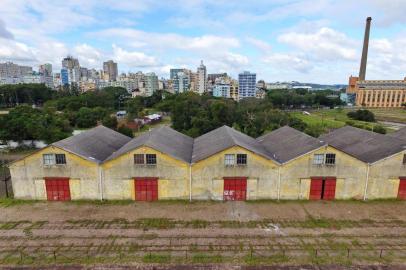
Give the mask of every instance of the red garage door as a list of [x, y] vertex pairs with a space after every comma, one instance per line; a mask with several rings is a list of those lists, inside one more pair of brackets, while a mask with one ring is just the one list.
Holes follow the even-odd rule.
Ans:
[[70, 193], [69, 182], [69, 178], [55, 177], [46, 177], [45, 180], [47, 196], [47, 200], [50, 201], [66, 201], [71, 200]]
[[319, 199], [327, 200], [331, 200], [335, 199], [336, 179], [335, 177], [312, 177], [311, 180], [310, 194], [309, 199], [312, 200], [321, 200]]
[[241, 201], [246, 200], [247, 179], [246, 177], [235, 177], [231, 178], [224, 178], [224, 183], [223, 200], [228, 201], [230, 200], [235, 201], [233, 200]]
[[406, 200], [406, 177], [401, 177], [403, 178], [400, 178], [398, 194], [398, 199]]
[[324, 181], [324, 191], [323, 189], [322, 199], [327, 200], [334, 200], [335, 198], [336, 180], [336, 178], [332, 177], [326, 177]]
[[158, 178], [145, 177], [143, 178], [135, 178], [135, 196], [137, 201], [153, 201], [158, 200]]
[[312, 177], [311, 179], [310, 194], [309, 199], [312, 200], [319, 200], [322, 198], [323, 184], [323, 178], [321, 177]]

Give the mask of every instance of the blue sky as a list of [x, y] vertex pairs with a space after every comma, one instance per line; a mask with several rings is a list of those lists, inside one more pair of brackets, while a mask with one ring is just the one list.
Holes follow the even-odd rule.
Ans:
[[44, 1], [40, 0], [0, 0], [0, 62], [9, 61], [36, 66], [41, 63], [51, 62], [56, 70], [60, 68], [62, 58], [68, 54], [78, 57], [82, 66], [101, 69], [103, 60], [113, 59], [118, 62], [120, 71], [152, 71], [167, 78], [171, 67], [185, 67], [195, 70], [202, 59], [205, 63], [209, 73], [227, 72], [234, 76], [245, 69], [258, 73], [258, 79], [269, 81], [285, 81], [296, 80], [304, 82], [333, 83], [346, 83], [349, 76], [358, 72], [366, 16], [372, 16], [371, 43], [367, 74], [368, 79], [402, 79], [406, 74], [406, 15], [406, 0], [357, 0], [254, 0], [248, 1], [216, 0], [85, 0]]

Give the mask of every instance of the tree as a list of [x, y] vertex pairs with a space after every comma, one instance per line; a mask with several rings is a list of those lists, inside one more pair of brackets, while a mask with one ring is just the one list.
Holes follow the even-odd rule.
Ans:
[[29, 106], [19, 106], [9, 111], [9, 114], [0, 117], [0, 140], [12, 140], [16, 141], [29, 140], [43, 140], [49, 143], [65, 138], [71, 134], [72, 130], [68, 120], [64, 116], [51, 111], [44, 111], [39, 109], [35, 109]]
[[116, 130], [120, 133], [127, 136], [132, 138], [133, 137], [134, 137], [133, 131], [129, 128], [125, 126], [121, 126]]
[[115, 130], [116, 129], [118, 124], [117, 119], [116, 117], [112, 116], [105, 116], [102, 121], [102, 124], [107, 127]]

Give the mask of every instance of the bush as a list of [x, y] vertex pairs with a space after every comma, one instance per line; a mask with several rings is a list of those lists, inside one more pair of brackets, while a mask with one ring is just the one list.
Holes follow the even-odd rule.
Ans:
[[374, 132], [382, 134], [386, 134], [387, 131], [386, 130], [383, 126], [379, 125], [376, 125], [373, 129]]
[[359, 109], [360, 110], [348, 112], [347, 115], [350, 118], [356, 120], [370, 122], [375, 122], [375, 115], [371, 112], [372, 111]]
[[131, 129], [125, 126], [121, 126], [116, 130], [120, 133], [127, 136], [132, 138], [133, 136], [134, 138], [133, 131]]

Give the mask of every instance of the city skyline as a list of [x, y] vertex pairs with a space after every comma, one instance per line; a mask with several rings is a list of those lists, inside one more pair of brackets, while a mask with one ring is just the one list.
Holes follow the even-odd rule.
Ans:
[[[51, 63], [56, 71], [61, 67], [61, 59], [69, 55], [79, 59], [82, 66], [100, 69], [105, 61], [110, 59], [118, 63], [119, 72], [154, 72], [160, 77], [169, 77], [169, 69], [178, 67], [195, 70], [203, 58], [208, 73], [219, 73], [226, 72], [235, 77], [244, 70], [249, 70], [257, 73], [257, 78], [269, 81], [301, 81], [323, 83], [346, 83], [349, 75], [358, 73], [365, 17], [372, 15], [374, 31], [371, 36], [367, 78], [382, 79], [396, 79], [405, 77], [406, 57], [403, 48], [406, 43], [404, 26], [406, 21], [402, 14], [406, 7], [406, 1], [361, 1], [357, 2], [325, 0], [311, 1], [259, 1], [235, 3], [228, 1], [151, 1], [141, 0], [136, 3], [128, 1], [85, 1], [56, 1], [48, 5], [36, 0], [16, 1], [3, 0], [0, 9], [0, 62], [12, 61], [22, 65], [37, 66], [44, 63]], [[356, 16], [349, 11], [356, 10]]]

